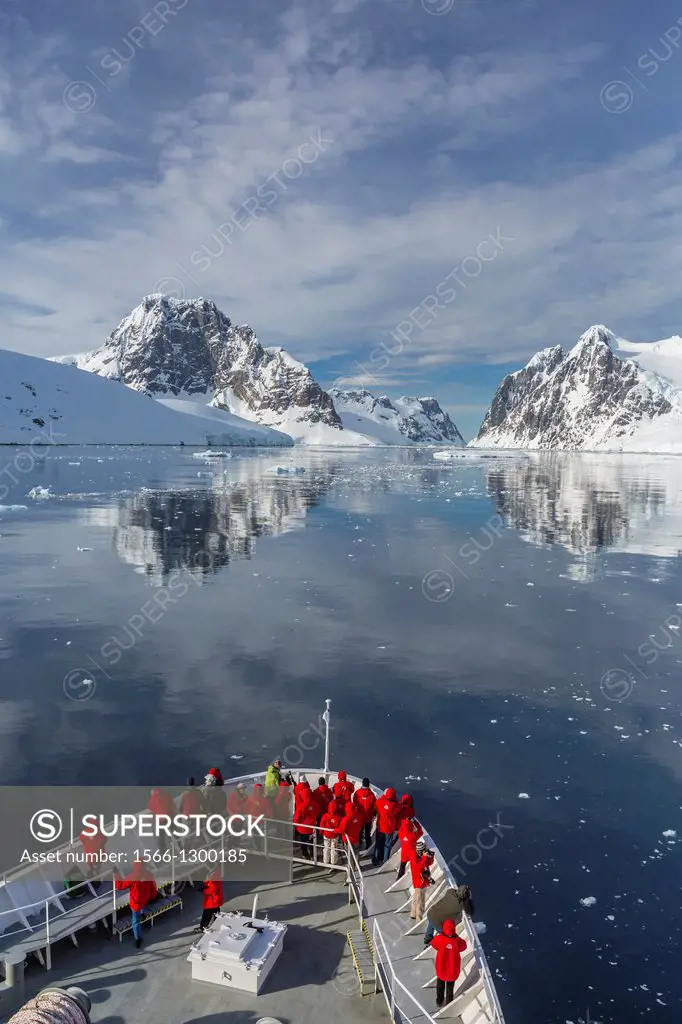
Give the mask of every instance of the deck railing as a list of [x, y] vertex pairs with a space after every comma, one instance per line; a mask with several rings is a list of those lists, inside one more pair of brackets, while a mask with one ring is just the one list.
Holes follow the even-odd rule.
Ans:
[[[418, 1016], [423, 1016], [424, 1020], [436, 1024], [432, 1016], [396, 975], [383, 935], [376, 919], [374, 919], [372, 925], [372, 935], [374, 947], [375, 965], [375, 989], [379, 992], [379, 979], [388, 1006], [392, 1021], [396, 1021], [396, 1009], [408, 1022]], [[401, 997], [407, 997], [402, 1001], [408, 1003], [410, 1012], [400, 1007], [397, 991]]]
[[[12, 936], [31, 933], [45, 923], [49, 941], [50, 933], [72, 910], [64, 911], [50, 920], [49, 906], [65, 898], [64, 892], [22, 907], [14, 907], [0, 913], [0, 937], [3, 930], [1, 926], [2, 919], [9, 915], [24, 914], [25, 927], [11, 932]], [[503, 1024], [504, 1019], [490, 971], [477, 931], [467, 915], [463, 916], [468, 941], [473, 949], [490, 1005], [495, 1015], [494, 1021]], [[349, 897], [355, 896], [361, 924], [365, 914], [363, 873], [353, 849], [344, 843], [339, 852], [341, 860], [347, 855], [345, 864], [341, 863], [333, 866], [348, 873]], [[390, 981], [392, 993], [390, 1005], [395, 1008], [395, 991], [396, 985], [430, 1022], [434, 1020], [396, 976], [380, 929], [375, 919], [372, 924], [375, 947], [381, 947], [384, 956], [381, 969]], [[266, 835], [264, 851], [270, 857], [281, 857], [305, 864], [307, 860], [292, 853], [278, 854], [267, 848], [269, 843], [281, 843], [295, 851], [296, 840], [292, 832], [290, 836], [271, 830], [268, 835], [268, 826], [283, 824], [275, 819], [266, 819]], [[322, 830], [317, 826], [312, 826], [312, 863], [316, 865], [322, 862]], [[264, 781], [265, 772], [261, 771], [227, 779], [226, 791], [241, 782], [246, 784]], [[310, 779], [324, 776], [328, 780], [332, 773], [316, 768], [301, 767], [290, 771], [296, 780], [304, 774]], [[448, 885], [454, 888], [458, 884], [439, 850], [435, 847], [435, 856]], [[31, 927], [24, 911], [41, 906], [44, 922], [39, 920]], [[27, 869], [23, 867], [7, 873], [2, 880], [7, 885], [15, 876], [27, 873]], [[113, 887], [113, 912], [115, 920], [116, 908], [116, 891]], [[348, 775], [348, 779], [358, 785], [361, 781], [359, 777]], [[175, 883], [173, 859], [171, 865], [171, 882]], [[382, 792], [376, 787], [371, 787], [377, 796]], [[93, 903], [102, 897], [94, 896], [88, 903]], [[73, 910], [81, 909], [86, 903], [79, 903]], [[65, 849], [73, 845], [68, 843], [59, 849]], [[430, 841], [428, 834], [425, 839]]]

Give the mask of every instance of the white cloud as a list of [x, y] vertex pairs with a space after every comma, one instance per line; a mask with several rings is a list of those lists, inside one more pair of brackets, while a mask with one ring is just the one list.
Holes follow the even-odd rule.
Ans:
[[[158, 49], [182, 40], [190, 52], [206, 52], [205, 84], [198, 95], [179, 89], [178, 102], [150, 114], [145, 131], [114, 121], [103, 93], [87, 114], [73, 114], [61, 101], [70, 79], [47, 59], [58, 51], [58, 41], [44, 39], [27, 60], [12, 94], [9, 78], [0, 80], [0, 159], [38, 148], [34, 206], [51, 226], [46, 238], [21, 231], [7, 237], [0, 258], [3, 289], [21, 308], [37, 303], [57, 311], [48, 317], [8, 311], [1, 344], [42, 355], [93, 348], [158, 280], [177, 279], [174, 287], [213, 298], [238, 322], [251, 322], [266, 344], [285, 342], [303, 360], [336, 356], [342, 373], [352, 376], [355, 357], [374, 374], [366, 359], [449, 275], [458, 274], [457, 295], [424, 327], [416, 327], [380, 379], [422, 378], [457, 360], [520, 361], [540, 345], [569, 340], [596, 319], [622, 332], [652, 316], [675, 295], [681, 268], [679, 138], [644, 144], [629, 155], [536, 167], [529, 154], [527, 175], [507, 174], [497, 153], [494, 175], [480, 156], [553, 116], [552, 98], [590, 71], [600, 50], [591, 45], [569, 46], [563, 54], [536, 50], [493, 53], [486, 38], [480, 53], [432, 63], [419, 49], [403, 62], [380, 60], [361, 25], [348, 32], [342, 45], [333, 19], [292, 6], [274, 45], [245, 38], [236, 54], [226, 25], [223, 40], [192, 39], [190, 18], [158, 35]], [[476, 273], [477, 247], [496, 231], [512, 240]], [[293, 178], [301, 148], [317, 132], [334, 140]], [[136, 74], [153, 55], [140, 51], [117, 94], [135, 103]], [[277, 199], [248, 219], [260, 185], [278, 173]], [[191, 257], [205, 247], [216, 255], [205, 270]], [[219, 66], [214, 56], [223, 41], [227, 56]], [[352, 6], [338, 2], [335, 17]]]

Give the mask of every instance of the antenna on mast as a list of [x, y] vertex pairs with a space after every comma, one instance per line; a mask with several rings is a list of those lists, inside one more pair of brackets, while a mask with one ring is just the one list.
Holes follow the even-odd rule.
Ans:
[[330, 739], [330, 715], [331, 699], [325, 699], [326, 709], [322, 716], [322, 718], [326, 725], [325, 734], [325, 746], [324, 771], [326, 776], [329, 772]]

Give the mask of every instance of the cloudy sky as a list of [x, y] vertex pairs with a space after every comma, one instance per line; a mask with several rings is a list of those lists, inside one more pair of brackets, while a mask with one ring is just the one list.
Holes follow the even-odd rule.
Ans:
[[467, 436], [475, 431], [499, 378], [547, 344], [571, 344], [591, 323], [605, 323], [623, 337], [646, 340], [679, 332], [682, 226], [679, 99], [682, 76], [682, 9], [661, 0], [625, 5], [619, 0], [224, 0], [0, 0], [0, 346], [48, 356], [96, 348], [145, 293], [211, 297], [235, 322], [251, 324], [265, 345], [283, 344], [328, 385], [338, 378], [390, 394], [436, 394]]

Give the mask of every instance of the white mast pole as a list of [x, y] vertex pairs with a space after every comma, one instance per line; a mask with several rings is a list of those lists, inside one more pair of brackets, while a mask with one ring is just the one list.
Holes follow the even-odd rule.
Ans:
[[326, 725], [325, 734], [325, 750], [324, 769], [325, 775], [329, 773], [330, 738], [330, 714], [331, 700], [329, 699], [325, 699], [326, 709], [322, 717]]

